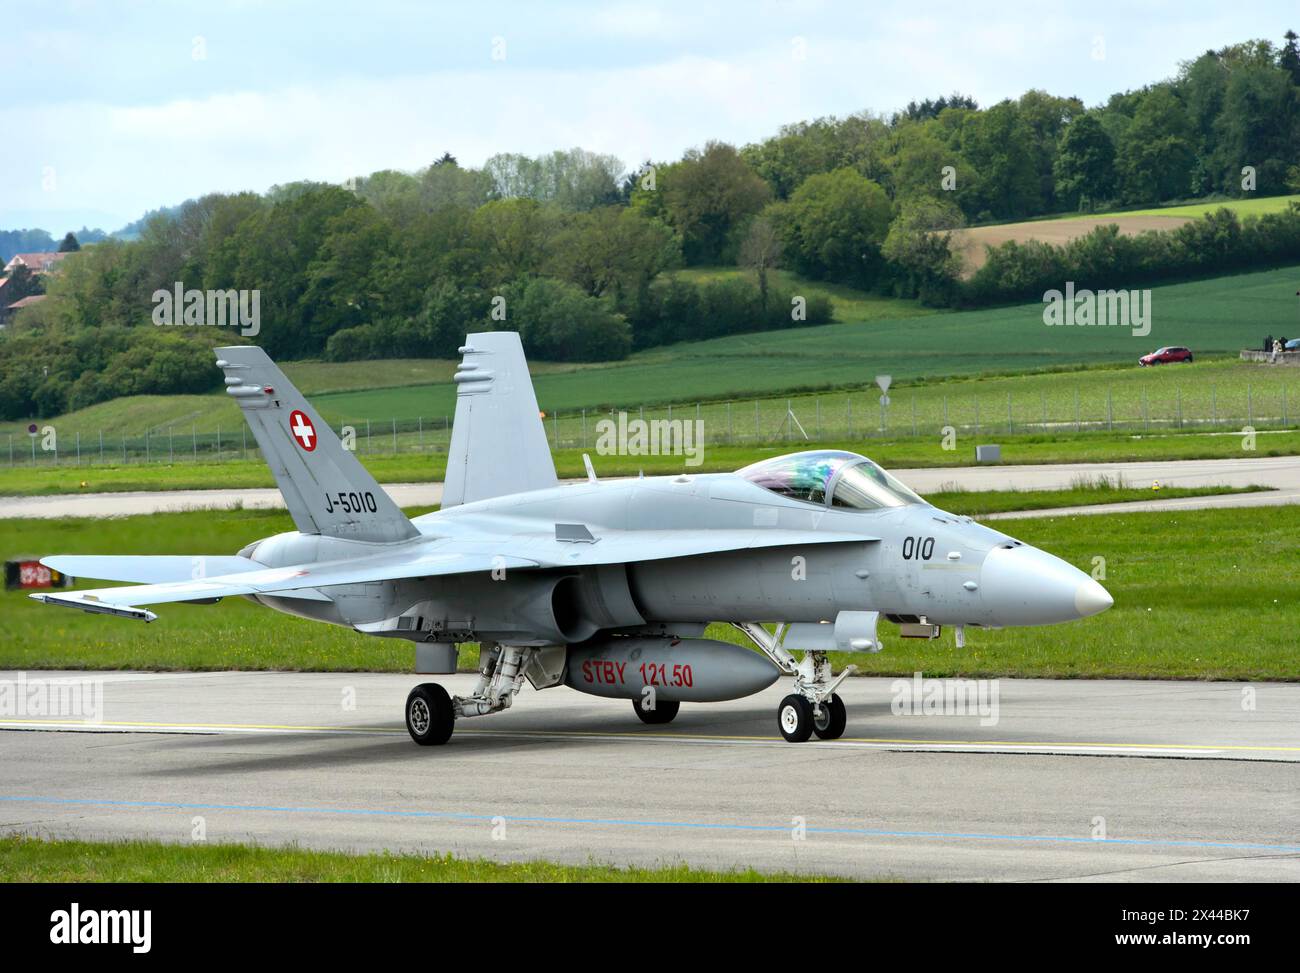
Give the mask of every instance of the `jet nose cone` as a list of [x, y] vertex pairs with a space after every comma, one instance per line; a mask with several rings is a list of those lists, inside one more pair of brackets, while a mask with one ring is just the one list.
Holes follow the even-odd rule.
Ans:
[[981, 569], [980, 588], [984, 603], [996, 625], [1040, 625], [1069, 621], [1095, 614], [1111, 606], [1113, 600], [1103, 587], [1085, 574], [1059, 558], [1027, 545], [1012, 547], [997, 547], [988, 553]]
[[1080, 617], [1086, 617], [1097, 614], [1110, 608], [1114, 602], [1112, 597], [1103, 586], [1091, 578], [1087, 578], [1080, 583], [1075, 592], [1074, 603]]

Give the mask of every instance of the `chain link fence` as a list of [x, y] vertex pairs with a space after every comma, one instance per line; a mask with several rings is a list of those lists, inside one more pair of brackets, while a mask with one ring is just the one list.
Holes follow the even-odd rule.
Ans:
[[[663, 453], [686, 437], [693, 445], [772, 445], [958, 435], [962, 440], [1018, 435], [1099, 432], [1238, 431], [1247, 426], [1260, 430], [1295, 428], [1300, 402], [1300, 381], [1216, 384], [1100, 385], [1065, 379], [1035, 394], [981, 391], [942, 393], [925, 384], [892, 389], [884, 405], [878, 389], [668, 406], [542, 411], [544, 427], [552, 449], [580, 449], [599, 454], [614, 451], [607, 448], [630, 423], [644, 422]], [[137, 434], [65, 428], [57, 422], [36, 422], [34, 434], [8, 433], [0, 441], [0, 464], [81, 466], [188, 462], [211, 463], [257, 458], [261, 455], [247, 427], [200, 429], [199, 423], [151, 428]], [[446, 453], [450, 442], [451, 415], [338, 421], [329, 423], [347, 447], [364, 456]]]

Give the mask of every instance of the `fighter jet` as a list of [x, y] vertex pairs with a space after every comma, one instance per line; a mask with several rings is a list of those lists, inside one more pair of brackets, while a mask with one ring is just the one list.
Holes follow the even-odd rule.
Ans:
[[[436, 682], [414, 686], [405, 705], [405, 723], [416, 744], [445, 744], [458, 721], [508, 709], [526, 679], [537, 690], [563, 685], [597, 696], [630, 700], [643, 723], [666, 724], [682, 705], [740, 698], [768, 688], [783, 674], [794, 682], [777, 709], [778, 730], [790, 742], [839, 738], [846, 728], [846, 709], [836, 690], [854, 666], [833, 674], [830, 653], [879, 652], [882, 620], [899, 626], [899, 635], [932, 638], [951, 625], [961, 646], [966, 628], [1041, 625], [1081, 619], [1109, 608], [1113, 600], [1102, 586], [1069, 563], [993, 529], [934, 507], [865, 456], [838, 450], [813, 450], [764, 460], [730, 473], [599, 480], [587, 459], [588, 479], [563, 485], [557, 478], [519, 336], [511, 331], [469, 334], [456, 374], [457, 400], [441, 510], [408, 519], [260, 347], [216, 348], [228, 393], [239, 404], [298, 529], [251, 543], [233, 556], [48, 556], [41, 562], [68, 575], [133, 583], [127, 586], [31, 595], [48, 604], [151, 622], [157, 617], [143, 605], [207, 603], [238, 595], [285, 613], [413, 643], [418, 674], [454, 673], [462, 644], [479, 643], [479, 680], [470, 695], [452, 697]], [[732, 624], [759, 650], [702, 636], [711, 623]]]

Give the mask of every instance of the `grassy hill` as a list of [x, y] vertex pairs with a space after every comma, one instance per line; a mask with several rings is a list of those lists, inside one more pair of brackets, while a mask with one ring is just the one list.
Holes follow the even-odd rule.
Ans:
[[[1122, 328], [1049, 328], [1043, 324], [1041, 303], [964, 312], [915, 314], [915, 306], [851, 292], [842, 299], [894, 315], [808, 328], [734, 336], [647, 350], [620, 362], [583, 365], [533, 364], [540, 406], [548, 412], [751, 398], [809, 391], [870, 387], [876, 374], [891, 374], [899, 387], [921, 380], [1110, 365], [1150, 378], [1133, 367], [1138, 356], [1163, 344], [1187, 344], [1201, 357], [1234, 356], [1241, 347], [1257, 347], [1266, 333], [1300, 335], [1300, 267], [1152, 288], [1152, 334], [1139, 338]], [[330, 421], [387, 423], [390, 419], [425, 418], [427, 426], [441, 425], [454, 410], [453, 361], [403, 361], [287, 364], [285, 369]], [[243, 429], [236, 407], [221, 392], [203, 396], [137, 396], [110, 401], [55, 420], [65, 445], [75, 430], [92, 443], [102, 428], [107, 436], [173, 428], [177, 435]], [[0, 423], [0, 438], [12, 433], [19, 449], [26, 445], [26, 422]], [[1270, 375], [1266, 367], [1239, 374]]]
[[1285, 210], [1293, 202], [1300, 202], [1300, 194], [1284, 196], [1255, 197], [1130, 210], [1114, 211], [1098, 214], [1078, 214], [1075, 218], [1087, 218], [1101, 216], [1142, 216], [1199, 217], [1222, 208], [1232, 210], [1240, 216], [1257, 215]]

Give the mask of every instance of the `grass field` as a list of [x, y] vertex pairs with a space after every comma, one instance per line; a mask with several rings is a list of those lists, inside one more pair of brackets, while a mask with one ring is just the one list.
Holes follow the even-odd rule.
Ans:
[[[1150, 434], [1057, 431], [1051, 433], [1008, 436], [991, 429], [987, 437], [1002, 446], [1003, 464], [1151, 461], [1300, 455], [1300, 431], [1291, 430], [1257, 434], [1254, 452], [1243, 451], [1244, 437], [1232, 432], [1157, 432]], [[138, 463], [78, 467], [67, 461], [57, 466], [44, 459], [36, 465], [0, 466], [0, 506], [6, 496], [29, 496], [100, 492], [184, 490], [275, 486], [267, 464], [257, 458], [219, 462]], [[602, 456], [589, 446], [595, 468], [601, 477], [672, 474], [682, 472], [729, 472], [759, 460], [811, 447], [845, 449], [868, 455], [887, 468], [956, 467], [973, 465], [974, 437], [959, 435], [954, 450], [945, 449], [940, 436], [900, 436], [850, 439], [831, 438], [812, 441], [770, 442], [764, 445], [706, 445], [700, 466], [687, 468], [684, 455], [632, 456]], [[393, 455], [361, 454], [361, 460], [380, 483], [441, 481], [445, 475], [446, 454], [405, 452]], [[585, 475], [581, 447], [552, 451], [561, 478], [579, 478]]]
[[1077, 218], [1088, 218], [1110, 216], [1148, 216], [1199, 217], [1222, 208], [1232, 210], [1240, 216], [1257, 215], [1283, 211], [1293, 202], [1300, 203], [1300, 194], [1279, 196], [1255, 197], [1132, 210], [1115, 211], [1099, 214], [1079, 214]]
[[[874, 376], [892, 374], [901, 397], [915, 381], [1108, 365], [1137, 375], [1136, 358], [1162, 344], [1188, 344], [1202, 359], [1260, 345], [1264, 334], [1300, 334], [1295, 292], [1300, 288], [1300, 269], [1284, 269], [1152, 288], [1152, 334], [1136, 338], [1125, 328], [1048, 328], [1042, 323], [1042, 303], [964, 312], [945, 312], [728, 337], [647, 350], [618, 363], [533, 368], [540, 407], [549, 414], [674, 403], [716, 402], [816, 390], [861, 390], [875, 405]], [[318, 409], [330, 423], [373, 424], [373, 435], [383, 436], [391, 419], [423, 420], [425, 439], [436, 439], [454, 410], [454, 388], [445, 378], [453, 364], [433, 361], [426, 366], [436, 378], [413, 384], [424, 372], [414, 363], [367, 362], [344, 365], [307, 364], [287, 367], [291, 378], [300, 371]], [[189, 450], [188, 433], [224, 431], [227, 450], [238, 445], [244, 428], [235, 406], [220, 392], [209, 396], [135, 397], [116, 400], [53, 420], [65, 453], [71, 452], [79, 432], [84, 452], [96, 453], [100, 430], [111, 438], [154, 430], [154, 449], [175, 454]], [[0, 424], [0, 465], [6, 461], [10, 435], [18, 455], [29, 449], [25, 421]], [[1254, 366], [1261, 383], [1280, 369]]]
[[[809, 296], [820, 293], [831, 301], [834, 321], [842, 323], [855, 323], [915, 317], [937, 312], [913, 300], [880, 296], [844, 285], [807, 279], [791, 271], [778, 269], [769, 271], [769, 284], [775, 289]], [[672, 275], [696, 283], [741, 277], [754, 279], [754, 272], [734, 267], [692, 267], [676, 271]]]
[[[1300, 662], [1294, 642], [1294, 579], [1300, 576], [1300, 506], [1287, 508], [1141, 513], [1019, 520], [1007, 526], [1015, 537], [1050, 551], [1090, 573], [1095, 556], [1106, 558], [1106, 584], [1117, 604], [1097, 617], [1055, 627], [968, 632], [966, 648], [957, 650], [948, 636], [934, 642], [899, 639], [885, 626], [885, 652], [853, 658], [865, 674], [910, 674], [919, 670], [933, 676], [1087, 677], [1300, 680]], [[410, 672], [414, 651], [409, 647], [277, 613], [237, 598], [214, 606], [160, 605], [158, 621], [148, 625], [40, 605], [19, 592], [0, 593], [0, 613], [6, 638], [0, 643], [0, 669], [254, 669]], [[54, 553], [229, 554], [251, 540], [290, 528], [289, 517], [277, 511], [172, 514], [106, 520], [0, 521], [0, 555], [6, 558]], [[741, 641], [728, 626], [713, 626], [709, 636]], [[473, 665], [477, 653], [466, 651], [461, 664]]]
[[0, 883], [236, 882], [313, 883], [355, 882], [524, 883], [542, 882], [631, 883], [833, 882], [838, 880], [822, 876], [787, 873], [763, 873], [752, 870], [718, 871], [699, 870], [683, 865], [643, 868], [593, 864], [572, 866], [543, 861], [505, 863], [443, 855], [425, 855], [394, 853], [361, 854], [223, 843], [179, 845], [152, 841], [91, 842], [13, 835], [0, 837]]

